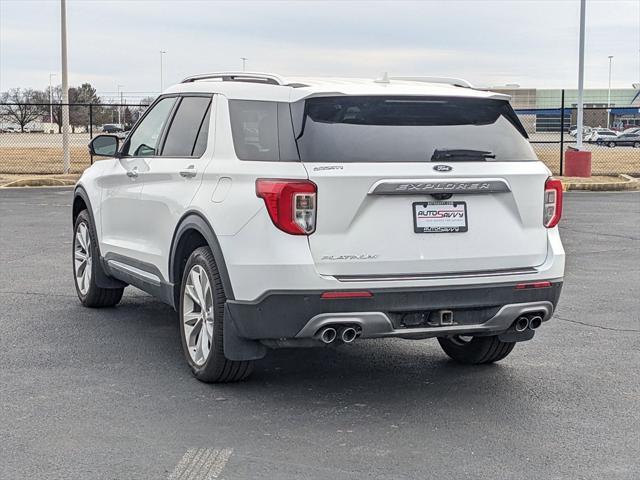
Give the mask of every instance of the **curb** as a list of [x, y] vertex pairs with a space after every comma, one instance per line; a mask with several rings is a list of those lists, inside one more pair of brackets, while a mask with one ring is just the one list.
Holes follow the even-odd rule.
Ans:
[[0, 188], [25, 187], [41, 187], [64, 186], [73, 186], [76, 182], [73, 180], [60, 179], [48, 178], [33, 178], [31, 179], [28, 178], [24, 179], [19, 179], [0, 186]]
[[622, 174], [618, 176], [626, 181], [620, 182], [585, 183], [575, 182], [568, 182], [562, 181], [564, 191], [631, 191], [640, 190], [640, 181], [637, 179], [628, 175]]

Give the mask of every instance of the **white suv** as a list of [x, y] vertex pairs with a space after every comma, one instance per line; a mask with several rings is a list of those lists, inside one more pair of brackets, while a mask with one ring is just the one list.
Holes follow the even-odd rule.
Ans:
[[119, 146], [118, 136], [100, 135], [89, 144], [92, 155], [111, 157], [86, 170], [75, 188], [73, 258], [76, 289], [82, 304], [91, 307], [115, 306], [127, 285], [134, 285], [173, 306], [179, 313], [182, 346], [195, 377], [206, 382], [243, 380], [250, 372], [253, 360], [263, 357], [269, 348], [339, 345], [370, 338], [393, 337], [420, 339], [436, 337], [447, 355], [460, 362], [476, 364], [496, 361], [508, 356], [516, 342], [533, 338], [534, 330], [551, 317], [562, 289], [564, 254], [557, 227], [562, 207], [562, 186], [532, 151], [525, 131], [504, 95], [474, 89], [462, 81], [432, 78], [335, 79], [285, 78], [270, 74], [222, 73], [193, 76], [162, 93]]

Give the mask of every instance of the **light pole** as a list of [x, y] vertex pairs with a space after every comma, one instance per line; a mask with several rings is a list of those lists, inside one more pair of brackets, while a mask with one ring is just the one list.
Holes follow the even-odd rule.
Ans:
[[49, 76], [49, 89], [50, 109], [50, 122], [48, 123], [52, 124], [53, 122], [53, 113], [52, 115], [53, 107], [52, 109], [53, 103], [52, 82], [52, 77], [57, 76], [57, 74], [55, 73], [50, 73]]
[[240, 57], [240, 58], [242, 61], [242, 71], [244, 72], [246, 69], [246, 61], [249, 59], [245, 57]]
[[123, 85], [117, 85], [118, 95], [118, 96], [120, 100], [120, 104], [118, 107], [118, 124], [119, 128], [123, 128], [124, 131], [124, 129], [121, 122], [121, 118], [122, 102], [123, 93], [121, 89], [123, 88]]
[[160, 91], [162, 94], [163, 88], [163, 55], [167, 53], [166, 51], [161, 50], [159, 51], [160, 57]]
[[70, 167], [69, 132], [68, 77], [67, 50], [66, 17], [66, 0], [61, 0], [61, 64], [62, 86], [62, 95], [61, 99], [62, 107], [62, 131], [63, 161], [63, 173], [69, 173]]
[[580, 7], [580, 24], [579, 47], [579, 71], [578, 82], [577, 115], [577, 149], [582, 151], [583, 123], [583, 100], [584, 78], [584, 55], [585, 33], [585, 28], [586, 0], [581, 0]]
[[612, 65], [612, 59], [614, 58], [613, 54], [608, 56], [609, 62], [609, 68], [608, 87], [608, 91], [607, 112], [607, 128], [611, 127], [610, 126], [610, 116], [611, 94], [611, 87]]

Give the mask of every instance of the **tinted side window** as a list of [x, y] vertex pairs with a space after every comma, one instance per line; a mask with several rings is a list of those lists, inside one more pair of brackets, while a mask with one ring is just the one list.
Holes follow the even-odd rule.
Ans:
[[242, 160], [273, 161], [300, 161], [294, 135], [290, 106], [287, 102], [276, 102], [245, 100], [230, 100], [229, 105], [231, 125], [235, 151], [238, 158]]
[[160, 100], [144, 118], [132, 134], [124, 149], [123, 154], [130, 156], [153, 156], [157, 155], [158, 144], [163, 128], [167, 120], [176, 99], [171, 97]]
[[277, 102], [233, 100], [229, 102], [232, 132], [236, 154], [239, 159], [246, 160], [279, 161], [277, 117]]
[[180, 103], [168, 131], [162, 152], [162, 156], [168, 156], [187, 157], [192, 156], [197, 137], [202, 125], [204, 117], [211, 102], [211, 97], [183, 97]]

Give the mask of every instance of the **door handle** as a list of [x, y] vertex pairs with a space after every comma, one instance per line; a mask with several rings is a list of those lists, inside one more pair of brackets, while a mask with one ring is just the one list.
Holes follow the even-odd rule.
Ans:
[[138, 168], [139, 167], [135, 166], [130, 170], [127, 170], [126, 175], [130, 178], [137, 178], [138, 176]]
[[179, 172], [182, 177], [187, 178], [191, 178], [196, 176], [197, 172], [196, 173], [195, 165], [189, 165], [186, 169]]

